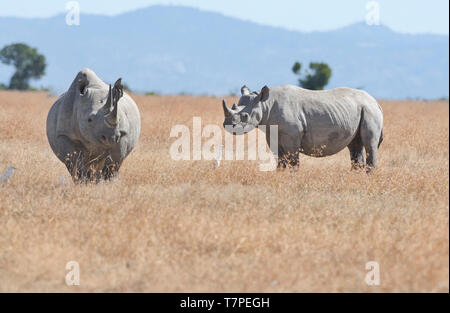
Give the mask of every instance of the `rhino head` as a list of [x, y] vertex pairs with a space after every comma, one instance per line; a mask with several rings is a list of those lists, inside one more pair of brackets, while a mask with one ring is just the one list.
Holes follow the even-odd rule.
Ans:
[[113, 86], [108, 86], [92, 73], [82, 73], [77, 82], [79, 94], [75, 102], [76, 116], [79, 132], [86, 146], [101, 149], [107, 148], [119, 143], [120, 139], [126, 134], [119, 128], [121, 118], [118, 109], [120, 99], [123, 95], [123, 88], [120, 77]]
[[225, 119], [223, 125], [226, 130], [235, 135], [242, 135], [259, 126], [263, 116], [263, 111], [262, 102], [265, 102], [269, 96], [269, 88], [265, 85], [260, 92], [255, 91], [251, 92], [248, 87], [244, 85], [241, 89], [241, 96], [237, 105], [234, 103], [231, 109], [227, 107], [225, 100], [222, 101]]

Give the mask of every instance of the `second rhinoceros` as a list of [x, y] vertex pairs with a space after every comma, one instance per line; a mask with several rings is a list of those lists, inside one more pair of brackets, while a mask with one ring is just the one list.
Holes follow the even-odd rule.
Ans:
[[107, 180], [116, 177], [121, 164], [135, 146], [138, 140], [140, 132], [140, 114], [136, 104], [123, 90], [121, 79], [117, 80], [113, 87], [104, 83], [91, 69], [83, 69], [76, 76], [67, 92], [60, 96], [50, 109], [47, 119], [47, 137], [53, 151], [56, 155], [66, 166], [75, 182], [81, 182]]
[[[237, 105], [233, 105], [232, 109], [228, 108], [224, 100], [223, 107], [225, 118], [224, 125], [225, 129], [234, 134], [242, 134], [265, 124], [266, 140], [270, 146], [270, 130], [269, 125], [276, 125], [278, 129], [278, 146], [269, 148], [278, 156], [278, 166], [286, 167], [288, 165], [298, 166], [299, 153], [314, 156], [324, 156], [333, 155], [348, 146], [353, 168], [367, 165], [367, 171], [377, 166], [377, 151], [383, 139], [383, 116], [382, 111], [376, 100], [365, 91], [348, 88], [340, 88], [324, 91], [313, 91], [290, 85], [284, 85], [270, 88], [265, 85], [260, 92], [251, 92], [245, 85], [241, 89], [241, 97]], [[364, 158], [364, 148], [366, 152], [367, 162]]]

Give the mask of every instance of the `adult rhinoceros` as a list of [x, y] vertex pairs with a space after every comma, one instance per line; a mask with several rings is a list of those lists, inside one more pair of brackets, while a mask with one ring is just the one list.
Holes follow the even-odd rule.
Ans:
[[266, 125], [266, 140], [269, 145], [270, 131], [269, 125], [278, 125], [278, 147], [271, 147], [274, 153], [278, 155], [278, 166], [298, 166], [299, 152], [311, 156], [326, 156], [333, 155], [348, 146], [353, 168], [360, 167], [365, 165], [363, 150], [366, 149], [367, 165], [368, 170], [377, 166], [377, 152], [383, 138], [383, 115], [380, 107], [374, 98], [364, 91], [347, 88], [338, 88], [326, 91], [313, 91], [290, 85], [283, 85], [269, 88], [265, 86], [258, 92], [251, 92], [245, 85], [241, 89], [241, 97], [238, 104], [229, 109], [223, 99], [223, 108], [225, 116], [224, 127], [234, 134], [243, 134], [261, 125]]
[[108, 180], [116, 176], [123, 161], [136, 145], [140, 132], [140, 114], [135, 102], [124, 92], [121, 83], [121, 79], [117, 80], [113, 87], [104, 83], [91, 69], [83, 69], [76, 76], [67, 92], [61, 95], [51, 108], [47, 118], [47, 137], [53, 151], [56, 155], [66, 166], [72, 177], [74, 182], [100, 181], [102, 179]]

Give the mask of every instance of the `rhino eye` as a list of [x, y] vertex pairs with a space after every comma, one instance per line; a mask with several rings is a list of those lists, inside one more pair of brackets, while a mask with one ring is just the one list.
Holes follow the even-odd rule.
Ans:
[[92, 118], [88, 118], [88, 121], [89, 123], [92, 122]]

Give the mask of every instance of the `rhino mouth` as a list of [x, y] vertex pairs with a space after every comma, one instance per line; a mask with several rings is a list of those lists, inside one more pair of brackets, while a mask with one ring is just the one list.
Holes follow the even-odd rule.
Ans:
[[256, 128], [255, 127], [255, 126], [251, 124], [247, 123], [245, 124], [239, 123], [241, 124], [224, 124], [224, 128], [228, 131], [234, 135], [242, 135], [247, 133]]

